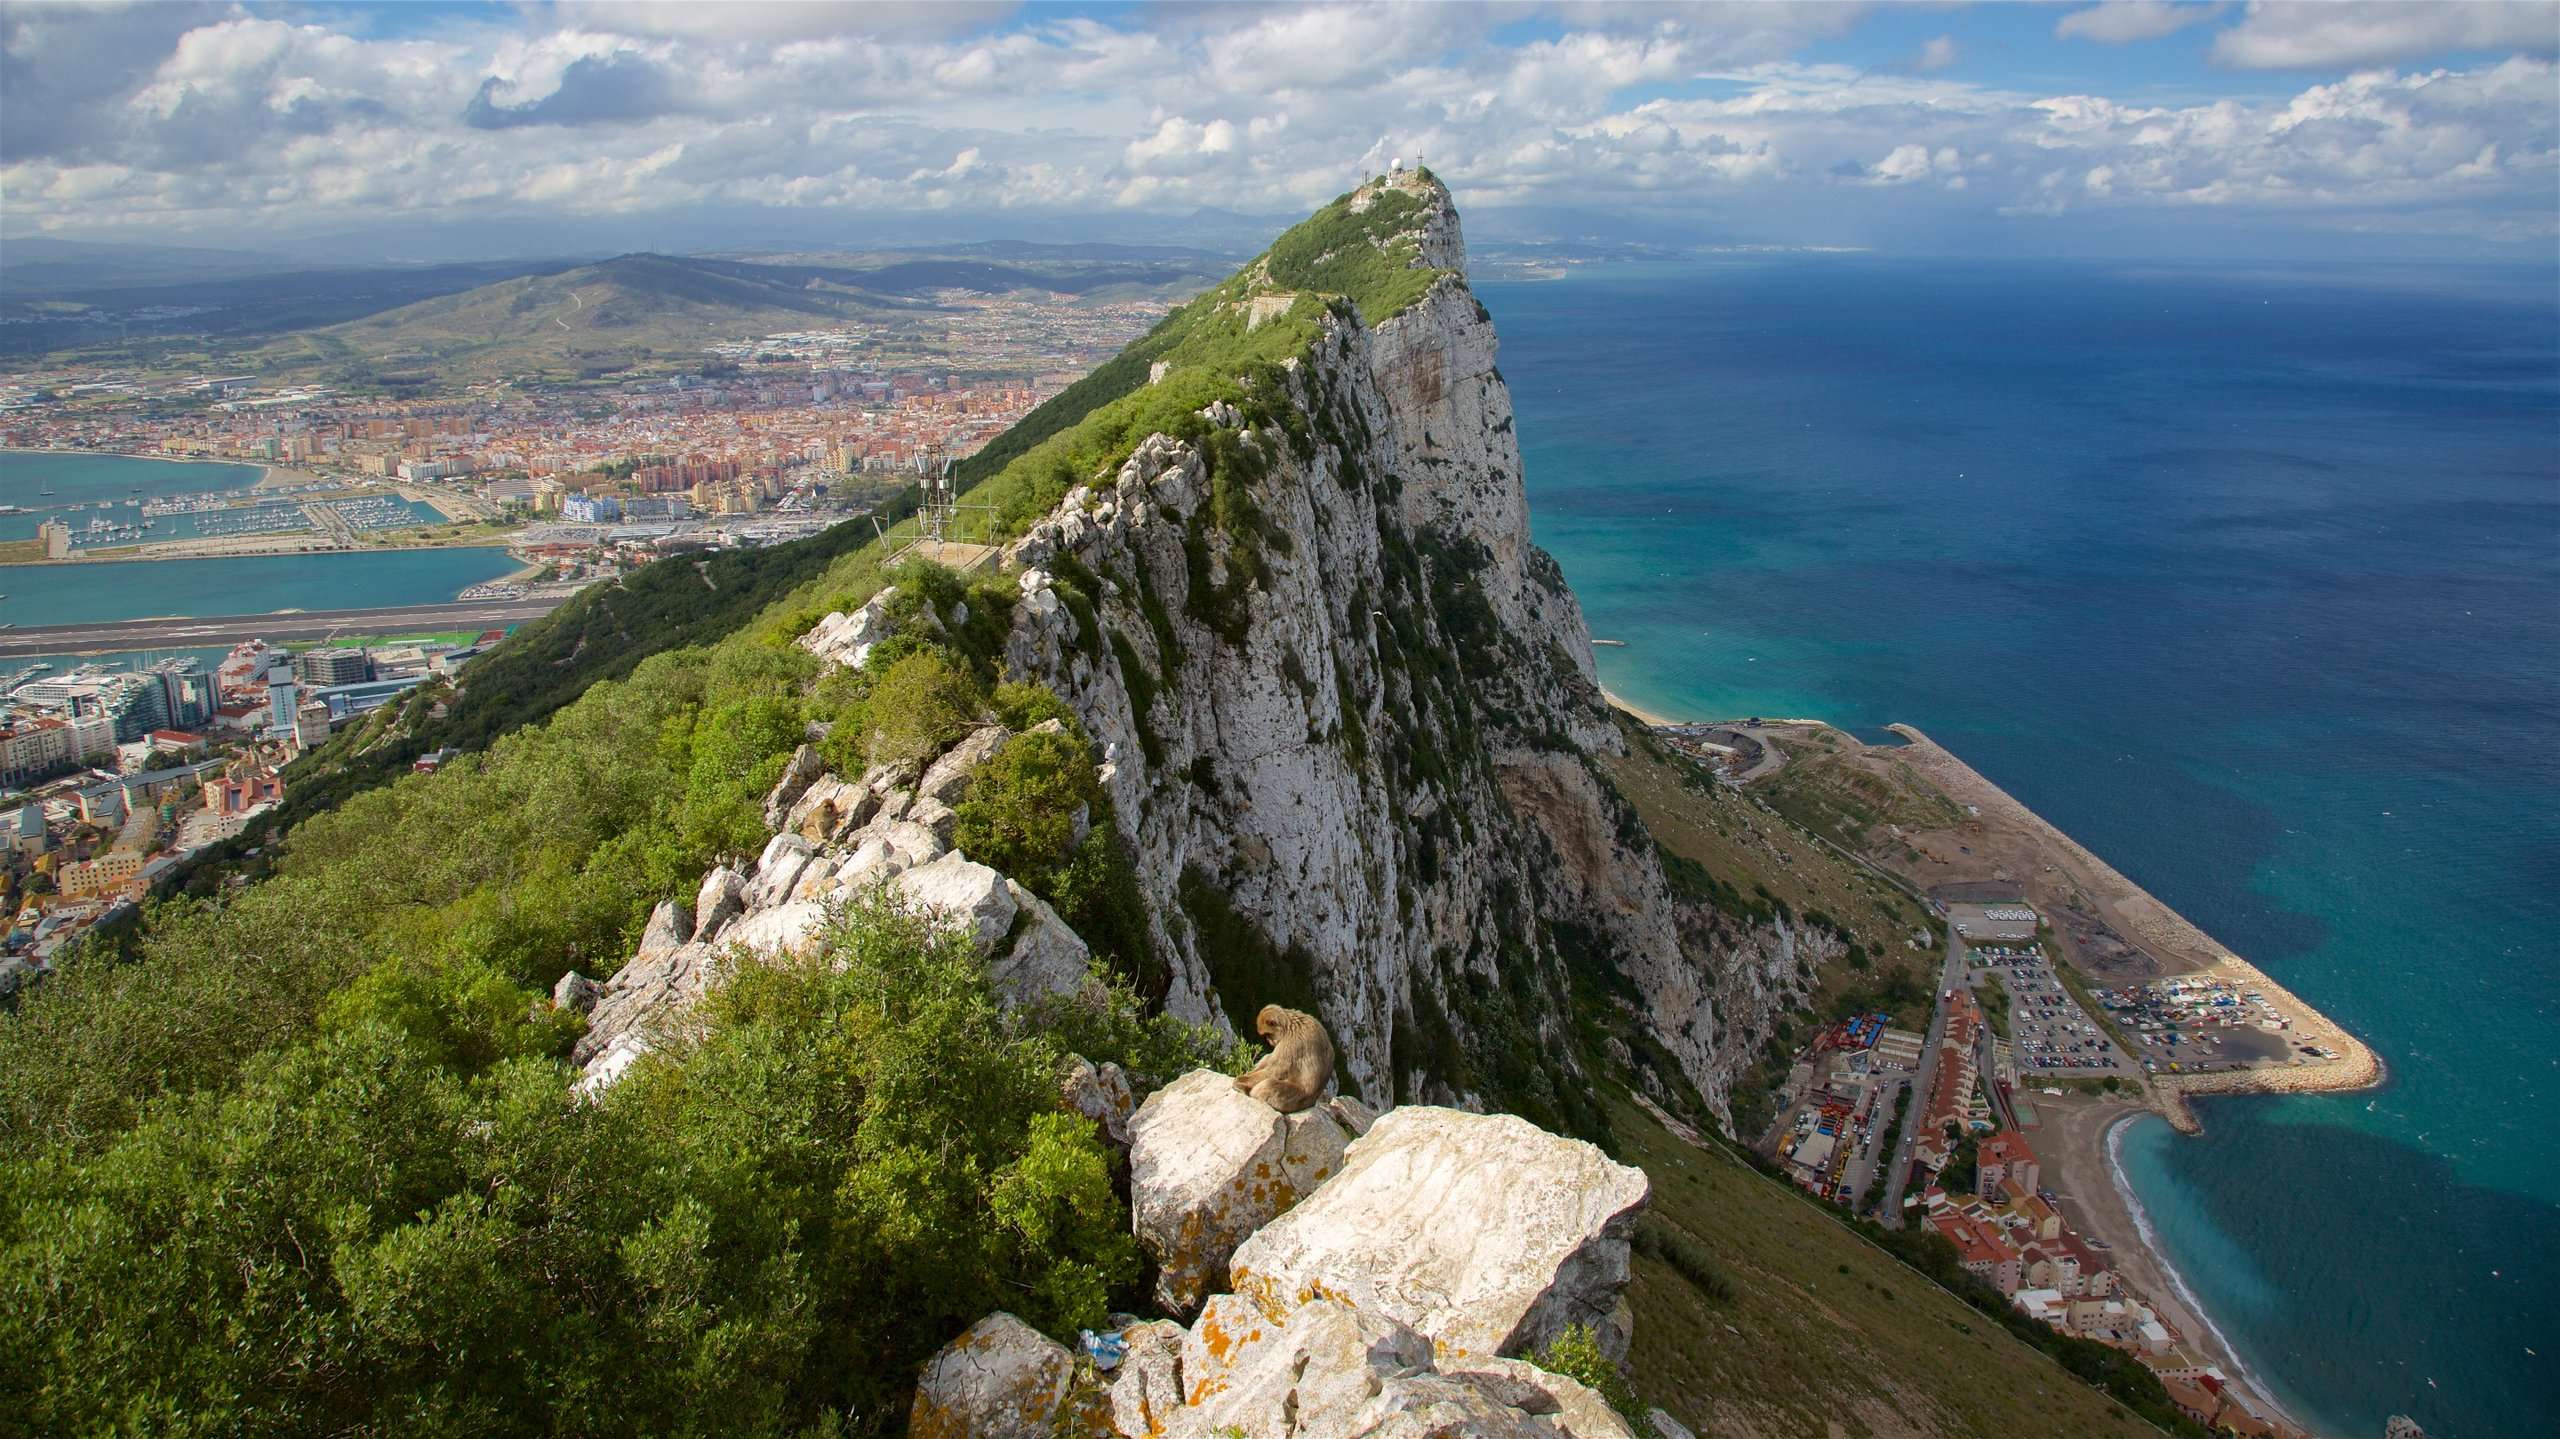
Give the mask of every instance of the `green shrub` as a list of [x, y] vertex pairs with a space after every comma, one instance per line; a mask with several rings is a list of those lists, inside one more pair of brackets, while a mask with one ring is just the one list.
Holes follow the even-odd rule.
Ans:
[[966, 734], [984, 710], [978, 685], [966, 668], [938, 649], [925, 648], [890, 661], [873, 682], [866, 703], [866, 753], [871, 763], [910, 763], [922, 761]]
[[1656, 1439], [1657, 1432], [1649, 1419], [1649, 1408], [1638, 1397], [1622, 1370], [1603, 1352], [1590, 1328], [1576, 1324], [1531, 1358], [1537, 1367], [1577, 1380], [1600, 1395], [1641, 1439]]
[[959, 806], [954, 844], [973, 858], [1023, 882], [1050, 875], [1068, 860], [1078, 840], [1074, 825], [1079, 810], [1089, 820], [1103, 798], [1089, 744], [1078, 736], [1053, 733], [1018, 734], [978, 767]]
[[[14, 1150], [0, 1167], [0, 1317], [9, 1415], [36, 1433], [514, 1432], [588, 1421], [605, 1432], [787, 1434], [822, 1426], [876, 1433], [902, 1425], [916, 1369], [940, 1344], [995, 1307], [1060, 1336], [1099, 1323], [1141, 1267], [1091, 1123], [1056, 1109], [1057, 1039], [1005, 1020], [965, 939], [897, 911], [860, 904], [803, 960], [747, 969], [711, 1000], [709, 1028], [680, 1053], [643, 1061], [597, 1104], [571, 1103], [559, 1063], [523, 1056], [457, 1069], [453, 996], [483, 988], [470, 971], [421, 968], [352, 988], [317, 1035], [247, 1067], [237, 1088], [163, 1100], [91, 1163]], [[505, 1028], [497, 1005], [471, 999], [470, 1034]], [[1122, 1001], [1119, 1035], [1142, 1031]]]

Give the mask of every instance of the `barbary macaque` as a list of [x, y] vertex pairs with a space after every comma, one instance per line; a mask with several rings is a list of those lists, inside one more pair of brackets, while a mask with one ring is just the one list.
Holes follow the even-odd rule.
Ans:
[[1321, 1023], [1312, 1014], [1267, 1004], [1257, 1015], [1255, 1030], [1273, 1047], [1250, 1071], [1236, 1079], [1235, 1086], [1284, 1114], [1305, 1110], [1320, 1102], [1333, 1075], [1336, 1053]]

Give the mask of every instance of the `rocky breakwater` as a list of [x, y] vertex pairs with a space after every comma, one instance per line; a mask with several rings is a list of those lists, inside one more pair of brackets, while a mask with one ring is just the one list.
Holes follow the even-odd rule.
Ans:
[[[1211, 1213], [1218, 1229], [1251, 1228], [1222, 1264], [1227, 1291], [1206, 1296], [1192, 1321], [1132, 1319], [1117, 1332], [1117, 1360], [1110, 1372], [1003, 1313], [988, 1317], [942, 1351], [921, 1375], [911, 1427], [916, 1435], [1118, 1435], [1133, 1439], [1206, 1439], [1210, 1436], [1526, 1436], [1631, 1439], [1636, 1430], [1593, 1388], [1525, 1359], [1581, 1327], [1624, 1350], [1629, 1236], [1649, 1194], [1643, 1173], [1516, 1118], [1413, 1105], [1392, 1110], [1335, 1150], [1366, 1114], [1338, 1101], [1284, 1117], [1237, 1093], [1226, 1076], [1197, 1071], [1149, 1097], [1132, 1129], [1132, 1198], [1139, 1238], [1161, 1265], [1199, 1275], [1201, 1227], [1162, 1217]], [[1334, 1156], [1339, 1166], [1298, 1193], [1292, 1174], [1314, 1178]]]

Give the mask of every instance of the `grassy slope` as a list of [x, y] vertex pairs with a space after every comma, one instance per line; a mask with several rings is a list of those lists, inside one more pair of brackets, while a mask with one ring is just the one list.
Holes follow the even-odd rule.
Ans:
[[1716, 1149], [1692, 1146], [1630, 1103], [1611, 1114], [1621, 1159], [1643, 1166], [1654, 1185], [1651, 1219], [1701, 1244], [1730, 1283], [1727, 1295], [1708, 1295], [1665, 1261], [1638, 1254], [1630, 1297], [1637, 1318], [1630, 1366], [1641, 1393], [1704, 1436], [2050, 1435], [2138, 1435], [2158, 1432], [1865, 1241], [1808, 1200]]
[[[1873, 958], [1868, 972], [1841, 969], [1824, 976], [1821, 993], [1825, 999], [1859, 985], [1871, 985], [1898, 967], [1917, 976], [1924, 989], [1937, 952], [1908, 949], [1909, 934], [1930, 923], [1918, 903], [1888, 881], [1822, 847], [1748, 791], [1736, 791], [1708, 780], [1698, 766], [1634, 733], [1627, 758], [1607, 762], [1613, 781], [1637, 808], [1655, 838], [1674, 854], [1692, 860], [1752, 901], [1782, 901], [1793, 915], [1830, 917], [1862, 943]], [[1925, 1024], [1926, 1008], [1915, 1006], [1895, 1018], [1909, 1027]]]

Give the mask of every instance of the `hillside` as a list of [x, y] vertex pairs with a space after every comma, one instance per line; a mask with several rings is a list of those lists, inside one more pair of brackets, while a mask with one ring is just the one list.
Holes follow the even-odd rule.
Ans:
[[8, 265], [0, 280], [0, 355], [28, 358], [66, 349], [115, 363], [203, 363], [337, 383], [422, 383], [510, 376], [569, 378], [642, 366], [699, 365], [705, 342], [851, 322], [934, 324], [941, 292], [1031, 296], [1074, 304], [1178, 300], [1217, 280], [1225, 271], [1194, 252], [1070, 246], [1007, 246], [740, 256], [627, 255], [587, 264], [562, 259], [403, 266], [286, 268], [201, 261], [201, 274], [50, 260]]
[[[149, 910], [124, 962], [71, 963], [0, 1025], [0, 1410], [43, 1432], [898, 1433], [922, 1365], [996, 1309], [1063, 1340], [1119, 1309], [1152, 1314], [1183, 1252], [1149, 1241], [1131, 1141], [1061, 1105], [1060, 1077], [1116, 1065], [1137, 1094], [1167, 1094], [1188, 1069], [1241, 1067], [1237, 1035], [1267, 1003], [1310, 1011], [1332, 1039], [1339, 1091], [1370, 1110], [1502, 1110], [1641, 1162], [1652, 1178], [1632, 1300], [1634, 1386], [1715, 1433], [1965, 1434], [2050, 1412], [2068, 1433], [2127, 1429], [2094, 1394], [1817, 1212], [1652, 1123], [1633, 1096], [1703, 1129], [1747, 1121], [1762, 1058], [1867, 964], [1898, 967], [1914, 911], [1757, 810], [1689, 785], [1602, 701], [1578, 603], [1530, 538], [1510, 401], [1447, 190], [1424, 173], [1346, 194], [989, 447], [967, 474], [1001, 550], [991, 568], [960, 573], [896, 552], [915, 532], [744, 573], [671, 560], [492, 656], [438, 721], [419, 707], [335, 753], [337, 801], [265, 845], [263, 878]], [[512, 323], [676, 314], [830, 291], [636, 256], [440, 310]], [[391, 777], [402, 749], [440, 736], [483, 747], [432, 775]]]
[[279, 340], [254, 356], [264, 370], [315, 368], [350, 378], [358, 371], [431, 373], [441, 378], [486, 378], [515, 375], [573, 378], [617, 371], [656, 359], [698, 361], [706, 344], [911, 310], [923, 303], [894, 293], [828, 288], [799, 271], [644, 254], [625, 256], [552, 274], [521, 277], [419, 302]]

